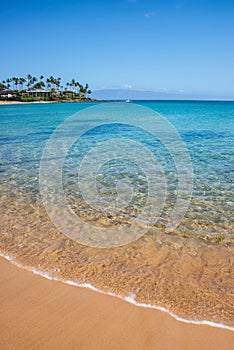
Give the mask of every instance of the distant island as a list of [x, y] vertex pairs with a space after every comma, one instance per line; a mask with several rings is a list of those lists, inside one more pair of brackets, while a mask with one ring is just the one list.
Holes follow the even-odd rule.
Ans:
[[177, 101], [182, 100], [227, 100], [232, 101], [234, 97], [226, 98], [223, 96], [218, 96], [206, 94], [202, 94], [188, 93], [181, 91], [171, 91], [167, 90], [163, 91], [139, 90], [135, 89], [120, 89], [115, 88], [111, 89], [104, 89], [92, 91], [91, 97], [95, 99], [102, 100], [113, 100], [117, 101], [126, 100], [133, 100], [131, 101], [140, 100], [152, 100], [156, 101], [156, 100], [160, 101], [165, 100], [173, 100]]
[[87, 82], [85, 85], [83, 85], [74, 79], [66, 83], [65, 86], [61, 84], [61, 77], [56, 78], [52, 76], [46, 78], [42, 75], [38, 78], [27, 73], [27, 76], [18, 78], [18, 77], [7, 78], [0, 83], [0, 100], [3, 101], [32, 102], [49, 101], [61, 102], [72, 101], [78, 102], [87, 101], [95, 101], [88, 96], [92, 93]]

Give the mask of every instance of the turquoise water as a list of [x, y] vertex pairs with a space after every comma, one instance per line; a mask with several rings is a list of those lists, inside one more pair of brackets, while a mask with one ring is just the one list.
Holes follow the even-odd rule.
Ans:
[[[0, 106], [0, 142], [1, 146], [0, 175], [0, 254], [38, 273], [77, 285], [94, 286], [99, 290], [112, 293], [130, 300], [129, 295], [134, 295], [134, 302], [164, 308], [183, 318], [197, 323], [201, 320], [205, 320], [233, 326], [234, 315], [233, 310], [233, 248], [233, 152], [234, 130], [234, 102], [170, 102], [136, 101], [136, 103], [116, 103], [112, 111], [112, 104], [76, 103], [36, 104]], [[174, 231], [168, 231], [179, 196], [184, 211]], [[80, 220], [77, 226], [79, 237], [70, 236], [73, 226], [63, 213], [64, 205]], [[65, 197], [61, 196], [60, 187], [52, 187], [61, 180]], [[65, 231], [57, 228], [57, 219], [65, 225]], [[49, 211], [45, 209], [45, 197], [52, 206]], [[52, 152], [45, 152], [53, 140]], [[74, 140], [83, 130], [87, 130], [79, 139]], [[157, 215], [157, 221], [152, 221], [151, 213]], [[178, 133], [169, 133], [173, 126]], [[191, 194], [190, 202], [183, 201]], [[141, 215], [149, 203], [145, 216]], [[97, 171], [93, 177], [93, 165]], [[66, 146], [70, 143], [70, 147], [66, 153]], [[62, 172], [57, 171], [60, 163]], [[149, 222], [151, 227], [144, 231]], [[166, 118], [162, 123], [161, 114]], [[63, 199], [59, 203], [56, 197]]]
[[[181, 224], [181, 228], [199, 232], [217, 233], [233, 235], [233, 152], [234, 130], [234, 102], [174, 102], [136, 101], [137, 104], [150, 108], [166, 117], [169, 122], [174, 126], [186, 145], [191, 158], [194, 174], [194, 188], [191, 203], [187, 211], [185, 219]], [[0, 138], [1, 152], [0, 175], [0, 191], [7, 196], [15, 192], [34, 200], [39, 194], [39, 167], [42, 153], [46, 143], [57, 126], [72, 114], [96, 104], [85, 103], [62, 103], [58, 104], [35, 104], [0, 106]], [[167, 198], [158, 223], [163, 223], [175, 202], [177, 182], [175, 164], [163, 145], [148, 134], [125, 125], [115, 124], [115, 120], [105, 119], [102, 123], [114, 123], [110, 126], [102, 126], [93, 131], [87, 133], [80, 142], [73, 145], [64, 163], [63, 172], [64, 188], [69, 201], [77, 213], [85, 213], [88, 209], [81, 195], [76, 189], [77, 164], [81, 162], [85, 154], [96, 144], [100, 141], [115, 137], [130, 137], [147, 145], [154, 153], [165, 172], [167, 180]], [[129, 215], [130, 211], [135, 210], [138, 204], [144, 205], [147, 193], [147, 180], [143, 172], [134, 164], [130, 164], [124, 159], [117, 162], [113, 161], [108, 164], [104, 164], [100, 171], [97, 184], [100, 195], [111, 202], [117, 196], [115, 185], [117, 179], [129, 178], [134, 187], [135, 194], [132, 201], [124, 211], [123, 215]], [[131, 124], [131, 120], [126, 119], [126, 124]]]

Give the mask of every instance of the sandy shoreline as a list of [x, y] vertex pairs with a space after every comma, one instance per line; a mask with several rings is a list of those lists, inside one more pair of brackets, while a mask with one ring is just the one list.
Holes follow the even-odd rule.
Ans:
[[0, 100], [0, 105], [7, 105], [24, 104], [45, 104], [62, 103], [73, 103], [90, 102], [103, 102], [105, 101], [93, 100], [86, 101], [82, 100], [76, 100], [60, 101], [62, 100], [54, 101], [34, 101], [30, 102], [14, 101], [4, 101]]
[[113, 297], [97, 293], [85, 288], [73, 287], [57, 281], [51, 281], [15, 266], [3, 258], [0, 258], [0, 296], [1, 306], [0, 327], [1, 331], [0, 344], [0, 349], [93, 349], [108, 350], [122, 349], [130, 350], [161, 349], [165, 350], [170, 349], [191, 350], [230, 349], [234, 341], [234, 332], [228, 330], [202, 325], [196, 325], [188, 324], [177, 321], [167, 314], [159, 311], [137, 307]]
[[35, 104], [40, 103], [55, 103], [58, 101], [39, 101], [29, 102], [13, 101], [0, 101], [0, 105], [7, 105], [22, 104], [28, 104], [37, 103]]
[[0, 101], [0, 105], [4, 105], [19, 104], [27, 104], [27, 102], [13, 101]]

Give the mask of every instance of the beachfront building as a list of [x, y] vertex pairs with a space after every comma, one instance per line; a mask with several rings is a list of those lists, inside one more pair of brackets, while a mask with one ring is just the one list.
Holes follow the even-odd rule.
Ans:
[[0, 91], [0, 98], [1, 100], [5, 100], [13, 98], [18, 97], [18, 95], [15, 91], [11, 90], [4, 90]]
[[39, 89], [34, 89], [26, 91], [27, 96], [30, 97], [51, 97], [55, 95], [58, 95], [59, 93], [59, 91], [55, 91]]

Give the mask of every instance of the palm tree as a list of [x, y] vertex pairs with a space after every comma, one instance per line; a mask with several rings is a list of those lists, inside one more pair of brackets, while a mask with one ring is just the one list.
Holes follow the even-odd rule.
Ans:
[[55, 78], [55, 84], [58, 90], [60, 90], [61, 79], [59, 76], [56, 80]]
[[86, 91], [85, 88], [82, 84], [80, 84], [80, 88], [79, 93], [82, 95], [84, 95]]
[[71, 81], [71, 85], [73, 89], [74, 90], [76, 83], [75, 79], [73, 78]]
[[0, 82], [0, 90], [5, 90], [6, 88], [5, 81], [1, 81], [3, 82]]
[[89, 87], [88, 83], [86, 83], [84, 89], [84, 93], [86, 97], [87, 92], [88, 94]]
[[77, 92], [78, 82], [75, 82], [74, 86], [74, 90], [76, 94]]
[[18, 91], [19, 79], [20, 78], [15, 78], [16, 91], [17, 89]]
[[13, 77], [11, 78], [12, 82], [12, 87], [14, 91], [15, 89], [15, 81], [16, 77]]
[[47, 87], [49, 90], [51, 86], [50, 82], [50, 79], [48, 77], [46, 80]]
[[10, 78], [6, 79], [6, 80], [8, 88], [10, 88], [11, 87], [10, 82], [11, 84], [12, 80], [13, 79]]
[[29, 74], [27, 74], [27, 78], [28, 82], [27, 85], [28, 91], [32, 83], [31, 82], [32, 76]]
[[65, 84], [68, 86], [70, 86], [70, 88], [72, 91], [72, 97], [74, 97], [75, 89], [75, 88], [77, 85], [75, 84], [77, 84], [74, 78], [73, 78], [70, 83]]
[[56, 79], [52, 76], [50, 76], [49, 81], [53, 86], [54, 91], [55, 89], [56, 83]]
[[21, 77], [20, 79], [19, 77], [19, 83], [21, 86], [21, 90], [23, 90], [23, 86], [26, 81], [26, 79]]
[[34, 85], [37, 80], [37, 78], [36, 77], [32, 77], [31, 81], [32, 85], [33, 83]]
[[39, 89], [40, 87], [40, 82], [38, 82], [33, 85], [33, 89]]
[[41, 82], [36, 82], [38, 83], [34, 84], [33, 88], [38, 89], [43, 89], [41, 88], [45, 87], [45, 85], [43, 81], [39, 81]]
[[13, 90], [18, 90], [19, 80], [19, 78], [15, 77], [12, 78], [13, 86]]

